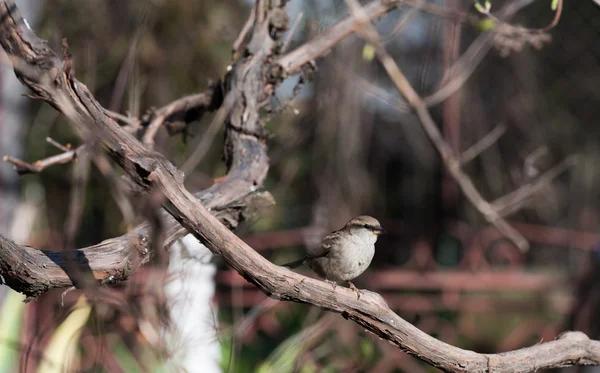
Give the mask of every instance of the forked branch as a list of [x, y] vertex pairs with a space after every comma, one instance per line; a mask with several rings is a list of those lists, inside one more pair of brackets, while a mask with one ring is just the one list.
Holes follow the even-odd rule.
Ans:
[[358, 33], [366, 40], [375, 46], [377, 55], [391, 80], [415, 112], [424, 130], [439, 153], [443, 163], [450, 174], [456, 181], [463, 193], [469, 201], [485, 218], [489, 222], [508, 238], [521, 250], [526, 252], [529, 248], [529, 244], [522, 234], [509, 224], [492, 204], [485, 199], [477, 189], [471, 179], [462, 168], [461, 156], [454, 151], [444, 139], [437, 125], [434, 121], [424, 100], [415, 90], [397, 64], [385, 49], [380, 35], [370, 22], [371, 19], [368, 12], [355, 0], [346, 0], [356, 21]]
[[[333, 293], [328, 283], [306, 277], [270, 263], [230, 231], [183, 187], [181, 174], [161, 155], [146, 148], [105, 114], [86, 88], [70, 74], [61, 61], [26, 27], [12, 0], [0, 1], [0, 42], [8, 53], [16, 55], [36, 67], [40, 79], [23, 79], [24, 83], [70, 119], [79, 127], [95, 135], [102, 143], [113, 159], [140, 188], [142, 192], [149, 193], [159, 191], [164, 195], [163, 207], [184, 227], [214, 253], [220, 256], [250, 282], [275, 299], [308, 303], [339, 314], [357, 323], [383, 339], [445, 371], [458, 372], [527, 372], [545, 368], [576, 364], [589, 365], [600, 363], [600, 342], [591, 340], [582, 333], [577, 332], [562, 334], [557, 340], [502, 354], [481, 354], [451, 346], [422, 332], [391, 311], [382, 296], [365, 290], [359, 301], [351, 290], [339, 286]], [[233, 150], [227, 159], [230, 174], [220, 185], [227, 185], [225, 192], [240, 192], [238, 185], [246, 194], [261, 185], [266, 173], [266, 147], [261, 140], [264, 133], [258, 117], [259, 104], [270, 92], [265, 89], [264, 64], [273, 53], [275, 43], [270, 34], [272, 16], [281, 18], [282, 7], [268, 7], [264, 13], [259, 11], [250, 44], [261, 47], [240, 61], [234, 69], [235, 87], [245, 99], [236, 101], [227, 124], [228, 131], [227, 146]], [[14, 268], [0, 267], [3, 276], [21, 280], [19, 274], [33, 262], [20, 262]], [[8, 240], [0, 240], [12, 255], [20, 255], [21, 247], [16, 247]], [[220, 203], [229, 196], [210, 197], [211, 203]], [[0, 257], [0, 264], [7, 258]]]
[[47, 142], [59, 148], [63, 153], [45, 158], [32, 163], [28, 163], [22, 160], [9, 156], [4, 156], [3, 161], [14, 165], [18, 174], [21, 175], [29, 173], [38, 173], [49, 167], [59, 164], [65, 164], [75, 160], [78, 154], [82, 152], [84, 148], [83, 146], [73, 149], [60, 145], [50, 138], [46, 138]]

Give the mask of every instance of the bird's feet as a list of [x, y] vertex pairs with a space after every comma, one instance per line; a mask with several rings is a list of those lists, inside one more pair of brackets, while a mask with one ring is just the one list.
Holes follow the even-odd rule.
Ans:
[[357, 300], [360, 299], [361, 291], [352, 283], [353, 282], [347, 281], [348, 284], [350, 289], [357, 294]]
[[338, 284], [334, 281], [330, 281], [332, 280], [325, 279], [326, 282], [332, 285], [333, 291], [335, 292], [337, 285]]

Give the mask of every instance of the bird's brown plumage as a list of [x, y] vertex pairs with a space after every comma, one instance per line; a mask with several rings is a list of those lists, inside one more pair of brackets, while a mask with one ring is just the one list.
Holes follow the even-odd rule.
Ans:
[[385, 232], [378, 221], [372, 217], [363, 215], [351, 219], [342, 229], [333, 232], [324, 238], [321, 244], [308, 252], [304, 258], [285, 264], [288, 268], [296, 268], [306, 263], [316, 274], [328, 281], [347, 281], [352, 289], [356, 289], [350, 281], [364, 272], [369, 265], [374, 255], [374, 245], [379, 234]]

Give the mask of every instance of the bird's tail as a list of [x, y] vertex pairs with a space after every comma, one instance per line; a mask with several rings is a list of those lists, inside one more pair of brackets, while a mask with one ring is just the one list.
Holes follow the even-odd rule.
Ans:
[[292, 269], [299, 267], [305, 263], [306, 258], [304, 258], [284, 264], [282, 266]]

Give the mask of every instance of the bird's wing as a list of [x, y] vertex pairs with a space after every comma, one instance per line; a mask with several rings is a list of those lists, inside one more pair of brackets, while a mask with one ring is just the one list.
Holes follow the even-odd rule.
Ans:
[[341, 238], [341, 231], [335, 231], [329, 235], [324, 238], [321, 245], [312, 250], [307, 253], [307, 259], [312, 259], [321, 257], [325, 256], [329, 253], [332, 246], [336, 244]]
[[319, 258], [328, 255], [332, 246], [339, 240], [341, 239], [341, 235], [340, 231], [335, 231], [329, 235], [324, 238], [321, 244], [317, 247], [311, 250], [309, 250], [304, 258], [288, 263], [281, 265], [287, 267], [293, 269], [298, 267], [304, 264], [308, 260]]
[[292, 269], [299, 267], [304, 264], [307, 258], [305, 257], [298, 260], [281, 265], [283, 266]]

